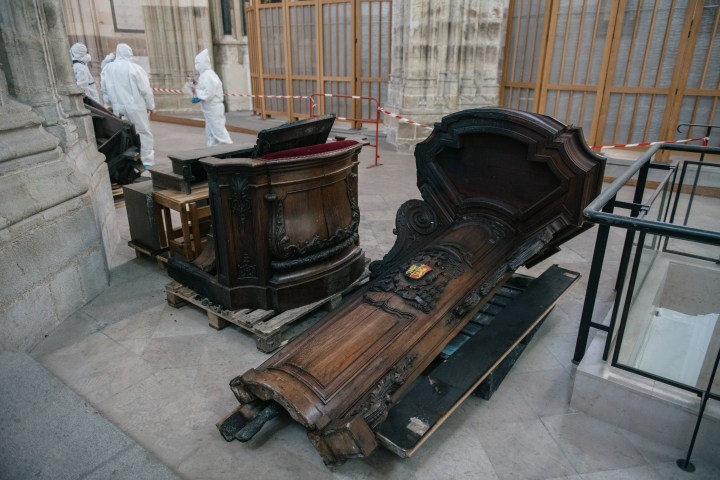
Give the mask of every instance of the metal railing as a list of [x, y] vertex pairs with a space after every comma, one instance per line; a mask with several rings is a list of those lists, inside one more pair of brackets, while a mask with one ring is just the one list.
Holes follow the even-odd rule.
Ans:
[[[688, 225], [692, 207], [697, 194], [702, 170], [714, 170], [720, 175], [720, 164], [705, 162], [705, 156], [720, 156], [720, 147], [663, 144], [651, 147], [585, 209], [584, 214], [589, 221], [598, 224], [598, 231], [573, 361], [577, 365], [584, 356], [591, 329], [607, 332], [602, 359], [607, 360], [614, 344], [611, 366], [664, 383], [695, 394], [701, 398], [698, 418], [686, 458], [677, 461], [679, 467], [689, 471], [694, 469], [690, 459], [705, 408], [708, 399], [720, 400], [720, 395], [711, 391], [720, 358], [720, 351], [715, 355], [714, 364], [707, 386], [690, 385], [619, 361], [620, 352], [628, 324], [628, 318], [634, 298], [658, 255], [668, 253], [719, 263], [718, 258], [684, 251], [669, 247], [669, 240], [675, 239], [703, 245], [720, 246], [720, 232]], [[615, 296], [608, 324], [599, 323], [592, 320], [611, 227], [625, 229], [626, 233], [615, 282]], [[652, 160], [663, 151], [683, 152], [699, 156], [699, 160], [680, 160], [681, 165], [669, 163], [656, 163]], [[618, 192], [632, 181], [636, 181], [632, 202], [618, 201]], [[684, 216], [678, 214], [680, 196], [689, 194], [689, 199]], [[683, 189], [689, 168], [697, 169], [692, 184]], [[648, 264], [646, 272], [640, 267], [644, 252]], [[683, 217], [681, 225], [675, 223], [676, 217]], [[708, 350], [706, 359], [711, 358]], [[652, 181], [648, 178], [654, 174]]]

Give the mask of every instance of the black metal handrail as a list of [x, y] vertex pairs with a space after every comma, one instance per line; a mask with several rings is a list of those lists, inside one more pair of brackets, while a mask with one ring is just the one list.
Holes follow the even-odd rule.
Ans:
[[[681, 192], [687, 164], [696, 164], [698, 169], [693, 183], [689, 201], [691, 206], [696, 192], [701, 166], [720, 168], [719, 164], [703, 164], [705, 155], [720, 155], [720, 148], [706, 146], [704, 141], [704, 147], [674, 144], [655, 144], [643, 154], [584, 210], [585, 218], [599, 226], [582, 314], [573, 362], [578, 364], [584, 355], [591, 327], [607, 333], [602, 360], [607, 360], [621, 300], [624, 282], [629, 268], [630, 274], [615, 345], [612, 366], [656, 380], [696, 394], [701, 398], [700, 410], [686, 458], [677, 460], [678, 467], [690, 471], [694, 469], [690, 459], [705, 408], [708, 399], [720, 400], [720, 396], [710, 391], [720, 358], [720, 351], [718, 351], [710, 381], [705, 389], [688, 385], [619, 363], [618, 358], [637, 277], [641, 255], [637, 253], [630, 267], [631, 253], [637, 233], [637, 247], [639, 252], [645, 243], [647, 234], [665, 237], [665, 249], [669, 238], [720, 246], [720, 232], [687, 226], [687, 215], [683, 225], [672, 224], [678, 199]], [[627, 230], [616, 282], [616, 296], [609, 325], [591, 322], [605, 253], [611, 226]], [[670, 185], [670, 192], [676, 191], [675, 204], [670, 222], [645, 219], [646, 215], [657, 198], [660, 190]], [[684, 161], [680, 183], [675, 185], [676, 165], [658, 164], [651, 163], [653, 158], [660, 149], [700, 154], [700, 162]], [[642, 202], [650, 169], [664, 169], [669, 170], [656, 190], [646, 202]], [[636, 175], [637, 180], [633, 202], [617, 202], [617, 193]], [[630, 210], [629, 216], [614, 213], [615, 208]], [[709, 134], [713, 126], [703, 125]]]
[[650, 161], [658, 150], [667, 150], [720, 155], [720, 148], [672, 144], [656, 144], [650, 148], [641, 156], [619, 177], [604, 191], [585, 208], [584, 215], [589, 221], [599, 224], [670, 236], [675, 238], [716, 245], [720, 245], [720, 232], [684, 226], [679, 226], [664, 222], [640, 219], [611, 213], [604, 211], [609, 202], [613, 200], [622, 187], [643, 168], [648, 168]]

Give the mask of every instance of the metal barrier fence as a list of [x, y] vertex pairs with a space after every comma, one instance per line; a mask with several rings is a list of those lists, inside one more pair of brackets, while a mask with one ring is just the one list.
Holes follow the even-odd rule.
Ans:
[[[323, 98], [341, 98], [361, 101], [374, 102], [375, 106], [374, 110], [376, 119], [360, 118], [336, 117], [338, 120], [354, 122], [371, 123], [375, 125], [375, 143], [368, 145], [375, 148], [375, 156], [374, 163], [367, 168], [383, 165], [379, 163], [379, 135], [380, 113], [379, 100], [373, 97], [349, 95], [343, 95], [324, 93], [314, 93], [309, 96], [310, 102], [310, 117], [315, 116], [315, 109], [320, 110], [317, 114], [321, 114], [324, 107]], [[320, 100], [316, 102], [316, 98]]]

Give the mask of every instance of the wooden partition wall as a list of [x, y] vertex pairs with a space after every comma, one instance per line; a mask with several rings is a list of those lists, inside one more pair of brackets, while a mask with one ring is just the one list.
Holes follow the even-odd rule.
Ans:
[[[566, 123], [582, 126], [589, 144], [623, 144], [704, 136], [704, 131], [697, 129], [676, 133], [675, 128], [680, 123], [720, 124], [719, 102], [720, 94], [720, 6], [718, 0], [619, 0], [512, 0], [509, 6], [500, 103], [504, 106], [548, 114]], [[711, 143], [720, 144], [720, 138], [712, 138]]]
[[[265, 118], [269, 116], [286, 116], [289, 120], [310, 116], [310, 101], [306, 99], [272, 98], [272, 96], [309, 96], [315, 93], [375, 97], [382, 103], [386, 100], [390, 69], [391, 8], [392, 0], [327, 0], [269, 1], [253, 0], [246, 3], [246, 13], [251, 66], [252, 92], [258, 95], [253, 102], [253, 110]], [[335, 97], [315, 97], [317, 106], [313, 114], [334, 113], [338, 116], [369, 121], [375, 121], [375, 102]]]

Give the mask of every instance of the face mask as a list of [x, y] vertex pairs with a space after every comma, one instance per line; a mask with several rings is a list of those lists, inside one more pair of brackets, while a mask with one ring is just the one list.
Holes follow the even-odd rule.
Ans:
[[83, 58], [83, 63], [87, 65], [88, 64], [89, 64], [91, 60], [91, 56], [90, 54], [86, 54]]

